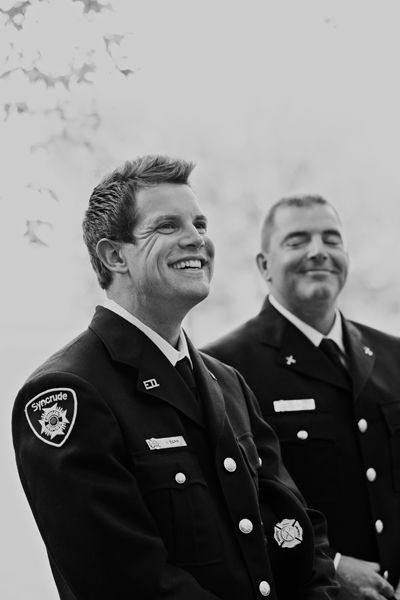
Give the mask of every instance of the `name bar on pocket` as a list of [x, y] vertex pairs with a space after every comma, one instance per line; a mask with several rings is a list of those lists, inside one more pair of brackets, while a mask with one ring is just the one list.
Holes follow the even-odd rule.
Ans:
[[280, 400], [274, 401], [274, 408], [275, 412], [285, 412], [296, 411], [311, 410], [315, 410], [316, 407], [315, 400], [311, 398], [307, 399], [302, 399]]
[[184, 436], [173, 436], [171, 437], [146, 439], [147, 444], [151, 450], [157, 450], [169, 448], [174, 447], [181, 447], [187, 445], [183, 437]]

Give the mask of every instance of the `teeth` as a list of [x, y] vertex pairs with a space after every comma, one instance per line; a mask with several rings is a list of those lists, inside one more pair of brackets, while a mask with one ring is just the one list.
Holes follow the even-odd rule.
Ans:
[[181, 261], [172, 265], [172, 268], [176, 269], [193, 268], [201, 268], [201, 261], [199, 260], [189, 260], [187, 261]]

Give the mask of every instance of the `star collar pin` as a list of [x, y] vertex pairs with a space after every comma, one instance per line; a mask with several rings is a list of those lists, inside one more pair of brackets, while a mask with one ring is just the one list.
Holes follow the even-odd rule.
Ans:
[[286, 364], [290, 366], [291, 365], [296, 363], [297, 362], [296, 359], [294, 359], [293, 355], [292, 355], [285, 357], [286, 363]]
[[369, 356], [373, 356], [373, 352], [368, 346], [364, 346], [363, 349], [365, 354]]

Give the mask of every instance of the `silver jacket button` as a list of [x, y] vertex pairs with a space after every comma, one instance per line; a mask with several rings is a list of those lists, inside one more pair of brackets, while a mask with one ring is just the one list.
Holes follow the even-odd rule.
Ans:
[[182, 473], [180, 472], [175, 475], [175, 481], [179, 484], [181, 484], [185, 483], [186, 480], [186, 476]]
[[229, 457], [227, 457], [226, 459], [225, 457], [224, 464], [223, 462], [225, 469], [229, 472], [233, 472], [236, 470], [237, 466], [235, 460]]
[[242, 519], [239, 523], [239, 528], [241, 532], [245, 534], [249, 534], [253, 529], [253, 525], [251, 521], [248, 519]]
[[260, 594], [261, 592], [262, 596], [269, 596], [271, 590], [270, 586], [267, 581], [262, 581], [259, 586]]
[[377, 474], [374, 468], [369, 468], [366, 472], [367, 479], [371, 482], [375, 481]]
[[364, 419], [360, 419], [358, 423], [358, 427], [360, 432], [364, 433], [367, 429], [368, 428], [368, 424], [366, 420]]
[[381, 533], [383, 530], [384, 526], [382, 521], [381, 520], [377, 520], [375, 523], [375, 528], [377, 532], [377, 533]]
[[307, 439], [309, 435], [307, 431], [305, 430], [301, 430], [297, 432], [297, 437], [301, 440], [305, 440]]

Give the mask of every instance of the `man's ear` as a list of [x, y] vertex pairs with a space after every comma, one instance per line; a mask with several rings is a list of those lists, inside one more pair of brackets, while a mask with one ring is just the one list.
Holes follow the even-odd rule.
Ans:
[[261, 252], [257, 254], [256, 259], [257, 265], [262, 276], [266, 281], [270, 281], [270, 278], [268, 266], [268, 258], [266, 253], [262, 252]]
[[114, 273], [127, 273], [128, 267], [124, 254], [122, 251], [122, 243], [103, 238], [97, 243], [96, 252], [98, 257], [107, 269]]

